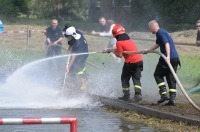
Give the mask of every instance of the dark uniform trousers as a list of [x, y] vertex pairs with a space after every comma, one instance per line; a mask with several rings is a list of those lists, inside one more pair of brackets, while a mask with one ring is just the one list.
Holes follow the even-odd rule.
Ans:
[[[48, 47], [46, 55], [47, 59], [49, 57], [57, 56], [61, 54], [61, 47], [59, 46], [54, 45], [50, 46], [48, 44]], [[61, 44], [60, 43], [60, 45], [61, 45]]]
[[139, 61], [141, 62], [133, 63], [124, 63], [123, 70], [122, 68], [121, 80], [122, 84], [123, 92], [125, 96], [129, 96], [130, 95], [129, 90], [130, 92], [130, 83], [129, 83], [131, 76], [132, 78], [135, 90], [135, 95], [141, 95], [141, 84], [140, 80], [141, 76], [141, 72], [143, 69], [143, 61]]
[[78, 55], [75, 60], [75, 61], [70, 70], [70, 76], [75, 80], [72, 82], [78, 84], [75, 86], [83, 90], [86, 89], [86, 81], [87, 77], [85, 64], [88, 57], [88, 55]]
[[[160, 95], [166, 94], [167, 93], [164, 77], [166, 77], [166, 80], [168, 84], [169, 90], [170, 95], [174, 93], [175, 95], [176, 91], [176, 81], [174, 77], [173, 76], [172, 71], [171, 73], [170, 69], [165, 61], [166, 60], [160, 59], [157, 65], [154, 73], [154, 77], [159, 88], [160, 88], [160, 92], [159, 90]], [[173, 58], [175, 59], [171, 59], [170, 62], [175, 72], [177, 71], [177, 67], [179, 63], [180, 64], [179, 58]]]

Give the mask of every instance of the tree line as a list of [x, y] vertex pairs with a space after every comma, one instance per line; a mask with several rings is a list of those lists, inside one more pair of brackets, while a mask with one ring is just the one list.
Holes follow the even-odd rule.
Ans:
[[133, 25], [143, 24], [145, 22], [151, 19], [155, 19], [155, 17], [159, 17], [158, 18], [159, 23], [164, 24], [170, 28], [171, 24], [172, 26], [171, 28], [179, 29], [184, 28], [189, 28], [193, 27], [190, 25], [194, 25], [197, 20], [200, 19], [200, 11], [199, 13], [200, 7], [200, 1], [198, 0], [132, 0], [132, 7], [131, 5], [132, 11]]

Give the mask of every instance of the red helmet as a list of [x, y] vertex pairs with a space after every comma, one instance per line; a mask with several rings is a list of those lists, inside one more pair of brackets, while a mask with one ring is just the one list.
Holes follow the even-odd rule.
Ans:
[[113, 36], [115, 37], [121, 34], [125, 33], [125, 30], [121, 25], [117, 24], [113, 27], [112, 32]]

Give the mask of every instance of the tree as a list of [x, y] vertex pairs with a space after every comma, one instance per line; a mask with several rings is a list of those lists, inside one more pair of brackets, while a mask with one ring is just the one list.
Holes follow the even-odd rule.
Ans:
[[80, 19], [83, 20], [87, 19], [87, 9], [85, 5], [87, 5], [87, 0], [35, 0], [31, 3], [33, 3], [33, 14], [39, 17], [40, 18], [59, 18], [72, 19], [76, 20]]
[[157, 0], [153, 0], [154, 3], [159, 12], [162, 17], [163, 21], [167, 22], [165, 23], [180, 24], [185, 24], [194, 23], [194, 20], [199, 18], [200, 16], [199, 9], [200, 11], [200, 5], [199, 7], [200, 1], [198, 0], [161, 0], [163, 1]]
[[4, 16], [15, 17], [19, 16], [21, 14], [27, 14], [25, 15], [29, 14], [30, 8], [29, 10], [28, 2], [29, 4], [30, 0], [0, 0], [0, 15]]
[[135, 27], [144, 28], [150, 20], [155, 19], [156, 16], [158, 16], [160, 25], [165, 25], [165, 27], [170, 27], [171, 30], [191, 28], [193, 26], [189, 26], [195, 23], [198, 18], [199, 20], [200, 16], [200, 11], [199, 13], [200, 7], [200, 1], [198, 0], [132, 0], [131, 6], [132, 14], [131, 16], [132, 20], [132, 27]]
[[145, 29], [147, 28], [147, 24], [150, 20], [155, 19], [157, 12], [156, 13], [154, 2], [153, 4], [152, 0], [132, 0], [131, 5], [131, 11], [132, 13], [130, 17], [132, 18], [132, 23], [131, 21], [132, 27], [134, 27], [136, 29]]

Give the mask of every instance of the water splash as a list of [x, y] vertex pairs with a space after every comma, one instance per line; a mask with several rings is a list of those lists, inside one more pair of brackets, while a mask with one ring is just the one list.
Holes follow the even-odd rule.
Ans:
[[65, 68], [66, 57], [70, 55], [63, 55], [61, 56], [60, 56], [49, 58], [38, 60], [25, 65], [16, 71], [10, 76], [6, 80], [5, 84], [1, 85], [0, 90], [0, 107], [5, 108], [44, 108], [48, 107], [61, 108], [80, 108], [88, 106], [91, 102], [91, 100], [86, 96], [81, 96], [74, 98], [67, 98], [59, 97], [58, 95], [59, 91], [58, 87], [58, 83], [62, 78], [63, 80], [63, 75]]
[[[59, 108], [74, 108], [91, 107], [96, 106], [89, 97], [85, 96], [68, 97], [62, 98], [59, 94], [63, 80], [65, 69], [65, 64], [69, 55], [60, 56], [38, 60], [25, 65], [13, 73], [6, 81], [7, 82], [0, 87], [0, 107], [31, 108], [29, 107], [44, 108], [48, 107]], [[113, 61], [109, 59], [100, 69], [91, 70], [91, 68], [87, 68], [89, 73], [88, 87], [87, 92], [91, 94], [99, 95], [114, 98], [116, 98], [122, 95], [120, 76], [121, 72], [122, 64], [117, 64]], [[144, 88], [143, 93], [144, 98], [152, 98], [152, 96], [148, 97], [150, 90], [152, 95], [158, 92], [152, 92], [152, 88], [156, 88], [151, 86], [152, 80], [150, 83], [150, 76], [149, 71], [144, 70], [142, 80], [142, 81], [146, 83], [142, 83]], [[131, 89], [132, 95], [134, 92], [133, 85]], [[98, 52], [91, 52], [88, 54], [93, 54]]]

